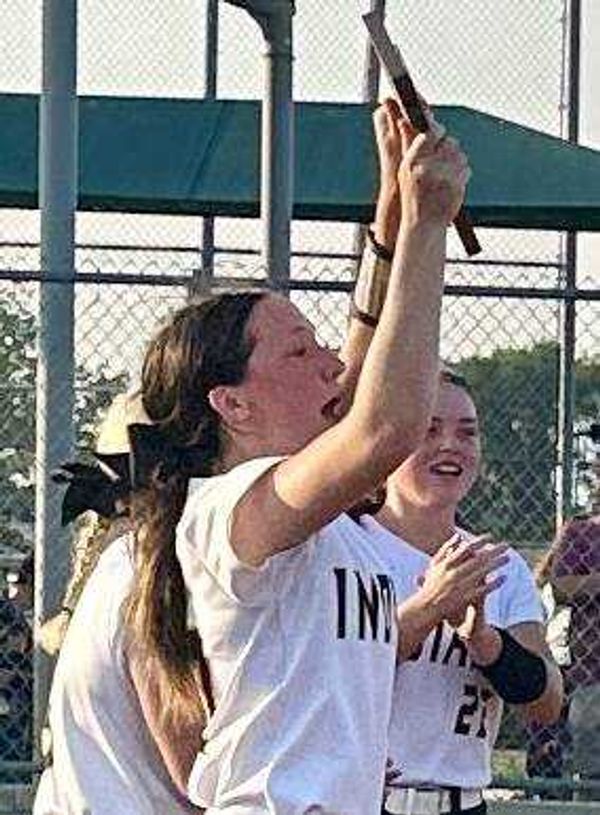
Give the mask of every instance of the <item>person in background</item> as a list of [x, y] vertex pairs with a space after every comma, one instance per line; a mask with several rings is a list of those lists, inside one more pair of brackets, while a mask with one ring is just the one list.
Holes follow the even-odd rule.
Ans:
[[68, 523], [83, 515], [87, 517], [75, 547], [73, 570], [60, 612], [42, 628], [43, 645], [49, 653], [59, 653], [50, 696], [48, 765], [42, 775], [33, 807], [34, 815], [54, 815], [58, 813], [136, 813], [147, 815], [162, 812], [184, 815], [194, 812], [183, 791], [192, 760], [189, 751], [199, 743], [206, 716], [203, 697], [198, 692], [196, 711], [183, 722], [176, 719], [167, 721], [139, 704], [140, 687], [149, 699], [155, 694], [153, 663], [148, 659], [132, 678], [132, 666], [138, 658], [134, 643], [127, 642], [123, 632], [122, 609], [129, 593], [135, 568], [130, 513], [131, 485], [129, 473], [130, 446], [128, 426], [147, 422], [138, 396], [118, 396], [109, 410], [98, 437], [95, 466], [70, 463], [63, 466], [57, 478], [68, 484], [63, 503], [63, 522]]
[[2, 597], [0, 601], [0, 761], [30, 761], [32, 757], [32, 691], [33, 677], [31, 628], [20, 606], [12, 600]]
[[[549, 721], [558, 715], [562, 691], [561, 677], [544, 643], [541, 608], [532, 575], [522, 558], [512, 550], [502, 585], [481, 604], [468, 610], [467, 618], [441, 623], [408, 660], [400, 661], [397, 667], [390, 737], [389, 781], [396, 779], [384, 804], [393, 813], [450, 812], [482, 813], [486, 810], [481, 789], [491, 780], [491, 753], [498, 729], [503, 699], [519, 703], [526, 716]], [[471, 487], [478, 471], [480, 452], [478, 417], [464, 380], [445, 368], [440, 374], [431, 424], [421, 446], [388, 478], [385, 491], [358, 520], [385, 552], [402, 597], [411, 595], [435, 553], [450, 541], [472, 537], [457, 522], [458, 504]], [[377, 270], [383, 291], [401, 216], [395, 170], [401, 158], [400, 136], [392, 110], [384, 105], [376, 115], [382, 119], [376, 131], [386, 161], [381, 163], [384, 176], [375, 221], [367, 237], [367, 259]], [[366, 322], [361, 328], [361, 342], [346, 348], [348, 366], [357, 374], [375, 329]], [[431, 128], [439, 128], [429, 112]]]
[[113, 400], [99, 428], [92, 463], [70, 462], [64, 464], [53, 473], [53, 480], [66, 485], [62, 506], [62, 525], [75, 524], [75, 532], [70, 574], [60, 608], [55, 615], [43, 623], [38, 634], [38, 642], [48, 655], [54, 656], [58, 654], [79, 598], [103, 551], [115, 540], [130, 531], [129, 507], [131, 486], [129, 472], [130, 445], [127, 430], [129, 423], [146, 421], [135, 395], [120, 394]]
[[23, 559], [18, 568], [8, 571], [6, 576], [7, 586], [7, 598], [20, 608], [31, 627], [33, 616], [34, 557], [32, 551]]
[[600, 780], [600, 721], [597, 714], [600, 709], [600, 514], [574, 517], [563, 527], [550, 552], [549, 579], [556, 599], [570, 610], [570, 621], [568, 629], [569, 663], [564, 669], [568, 706], [563, 715], [567, 720], [559, 732], [544, 735], [555, 738], [556, 759], [562, 760], [566, 751], [572, 771], [585, 780]]
[[[390, 782], [384, 812], [417, 815], [420, 811], [480, 815], [487, 810], [482, 791], [491, 781], [491, 759], [504, 701], [518, 706], [527, 719], [552, 723], [560, 713], [562, 698], [562, 679], [545, 643], [542, 609], [533, 577], [522, 556], [510, 549], [509, 562], [502, 572], [503, 584], [483, 602], [470, 606], [464, 619], [457, 616], [441, 623], [420, 648], [397, 666], [390, 734]], [[387, 480], [385, 502], [375, 516], [362, 516], [360, 522], [385, 549], [402, 598], [411, 595], [431, 559], [448, 540], [469, 540], [473, 534], [456, 525], [457, 508], [477, 477], [480, 455], [478, 415], [464, 380], [446, 367], [440, 373], [438, 393], [427, 437], [417, 450]]]
[[[598, 712], [600, 708], [600, 490], [598, 486], [600, 475], [600, 458], [597, 453], [592, 466], [593, 478], [588, 514], [575, 516], [564, 524], [537, 569], [537, 578], [547, 600], [549, 642], [560, 662], [565, 680], [565, 703], [558, 722], [550, 727], [535, 722], [530, 729], [527, 762], [528, 774], [533, 777], [559, 778], [571, 774], [590, 780], [600, 780], [600, 749]], [[591, 425], [589, 434], [593, 442], [600, 443], [600, 425]], [[549, 792], [544, 797], [553, 797], [555, 793]]]

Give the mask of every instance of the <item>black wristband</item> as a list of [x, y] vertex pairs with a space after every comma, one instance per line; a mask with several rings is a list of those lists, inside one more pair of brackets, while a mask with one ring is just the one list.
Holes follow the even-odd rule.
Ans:
[[394, 253], [385, 246], [376, 240], [372, 227], [367, 229], [367, 236], [371, 249], [376, 256], [390, 263], [392, 262]]
[[547, 669], [544, 659], [521, 645], [506, 629], [496, 628], [502, 639], [502, 646], [499, 657], [491, 665], [477, 666], [501, 698], [505, 701], [512, 704], [524, 704], [532, 702], [539, 698], [545, 691], [547, 684]]

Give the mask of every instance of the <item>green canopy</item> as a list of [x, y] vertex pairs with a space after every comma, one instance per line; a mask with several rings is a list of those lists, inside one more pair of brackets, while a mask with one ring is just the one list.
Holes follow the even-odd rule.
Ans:
[[[260, 107], [259, 102], [225, 100], [211, 101], [101, 97], [80, 97], [80, 209], [256, 217], [259, 211]], [[471, 109], [445, 106], [436, 109], [436, 115], [467, 149], [474, 172], [468, 193], [468, 208], [475, 223], [487, 226], [567, 230], [600, 230], [600, 153]], [[377, 171], [369, 108], [358, 104], [297, 103], [295, 107], [295, 218], [366, 221], [371, 218]], [[0, 207], [37, 207], [37, 95], [0, 95]]]

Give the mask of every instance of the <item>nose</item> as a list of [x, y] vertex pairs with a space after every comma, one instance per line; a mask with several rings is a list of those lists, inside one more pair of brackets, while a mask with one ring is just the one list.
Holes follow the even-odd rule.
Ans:
[[456, 439], [454, 434], [450, 428], [442, 429], [438, 444], [439, 450], [442, 451], [453, 451], [456, 449], [457, 445]]
[[323, 376], [327, 382], [335, 381], [342, 373], [345, 369], [345, 365], [335, 352], [329, 349], [325, 348], [323, 350]]

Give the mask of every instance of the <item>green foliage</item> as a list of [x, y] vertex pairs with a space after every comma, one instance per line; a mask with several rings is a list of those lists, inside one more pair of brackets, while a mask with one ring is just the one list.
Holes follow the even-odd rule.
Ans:
[[[472, 357], [464, 360], [456, 366], [467, 379], [480, 413], [482, 423], [484, 464], [481, 478], [463, 506], [465, 522], [473, 529], [490, 532], [499, 539], [521, 542], [546, 542], [553, 536], [556, 501], [555, 491], [557, 407], [559, 352], [558, 343], [545, 342], [528, 349], [500, 349], [488, 357]], [[600, 358], [579, 360], [576, 366], [576, 417], [578, 422], [597, 420], [600, 404]]]
[[[34, 506], [34, 472], [35, 426], [36, 322], [34, 316], [14, 302], [5, 300], [0, 303], [0, 542], [15, 548], [24, 548], [24, 539], [17, 529], [29, 526], [33, 522]], [[93, 431], [99, 412], [108, 405], [114, 396], [125, 388], [125, 375], [108, 376], [100, 371], [92, 371], [79, 367], [76, 372], [76, 403], [75, 407], [76, 429], [78, 447], [91, 447], [93, 443]]]

